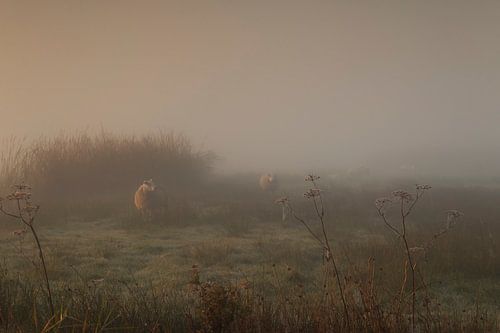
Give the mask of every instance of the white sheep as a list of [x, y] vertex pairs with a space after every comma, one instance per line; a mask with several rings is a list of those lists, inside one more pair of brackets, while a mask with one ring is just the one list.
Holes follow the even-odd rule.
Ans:
[[260, 177], [259, 184], [262, 190], [272, 192], [276, 191], [278, 184], [276, 176], [268, 173], [269, 174], [265, 174]]
[[162, 188], [155, 185], [152, 179], [148, 180], [144, 180], [135, 193], [134, 200], [135, 205], [143, 217], [143, 218], [147, 220], [151, 220], [159, 214], [163, 214], [166, 207], [166, 196], [164, 191]]

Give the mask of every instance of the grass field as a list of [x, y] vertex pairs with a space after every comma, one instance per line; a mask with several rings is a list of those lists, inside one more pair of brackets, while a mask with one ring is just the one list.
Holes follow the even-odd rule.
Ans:
[[[18, 199], [24, 216], [37, 212], [34, 222], [44, 255], [51, 292], [50, 298], [38, 250], [31, 233], [19, 232], [24, 225], [8, 216], [0, 216], [0, 332], [102, 332], [109, 331], [154, 332], [492, 332], [500, 331], [500, 191], [497, 180], [473, 186], [462, 181], [434, 178], [429, 180], [432, 184], [401, 224], [400, 202], [406, 212], [416, 199], [403, 191], [390, 193], [397, 188], [412, 190], [421, 179], [378, 179], [364, 175], [321, 178], [318, 184], [304, 181], [304, 175], [281, 174], [279, 191], [272, 193], [260, 191], [257, 174], [217, 175], [211, 172], [213, 154], [194, 150], [187, 139], [166, 133], [142, 137], [130, 137], [107, 134], [92, 136], [85, 134], [41, 140], [30, 145], [17, 146], [14, 139], [10, 152], [2, 156], [3, 208], [15, 211]], [[143, 177], [144, 170], [166, 189], [168, 205], [166, 213], [148, 222], [143, 219], [133, 205], [133, 194]], [[375, 205], [376, 199], [388, 195], [392, 198], [392, 209], [383, 215], [395, 228], [388, 228]], [[5, 198], [11, 190], [5, 185], [22, 177], [35, 185], [28, 195], [23, 189]], [[283, 208], [274, 201], [281, 196], [287, 196], [285, 208], [288, 216], [283, 222]], [[464, 213], [456, 220], [449, 220], [449, 212], [458, 210]]]
[[[78, 297], [91, 298], [102, 292], [104, 297], [95, 307], [107, 306], [109, 326], [135, 331], [138, 327], [129, 326], [136, 320], [122, 318], [119, 310], [106, 303], [114, 297], [133, 297], [136, 302], [142, 297], [147, 297], [143, 305], [137, 304], [136, 312], [153, 311], [144, 308], [163, 292], [170, 301], [160, 307], [170, 306], [168, 315], [160, 311], [157, 318], [144, 315], [139, 322], [158, 326], [150, 331], [201, 330], [221, 330], [258, 331], [264, 328], [230, 321], [223, 330], [195, 311], [198, 294], [192, 292], [193, 279], [200, 283], [211, 281], [226, 286], [251, 288], [252, 297], [263, 297], [276, 307], [271, 329], [281, 331], [329, 331], [325, 327], [308, 321], [301, 304], [308, 304], [311, 310], [317, 307], [325, 293], [325, 280], [329, 273], [325, 267], [322, 250], [301, 224], [291, 219], [281, 221], [281, 210], [271, 202], [255, 199], [255, 215], [239, 216], [232, 209], [251, 211], [250, 207], [244, 210], [240, 202], [227, 201], [226, 206], [208, 205], [185, 220], [145, 222], [131, 211], [121, 216], [95, 219], [74, 218], [40, 227], [39, 231], [47, 259], [48, 272], [59, 306], [68, 309], [68, 318], [78, 317], [72, 311]], [[442, 327], [441, 331], [466, 330], [487, 331], [497, 329], [500, 301], [500, 264], [498, 260], [498, 226], [490, 231], [482, 243], [479, 226], [468, 223], [461, 226], [445, 237], [419, 264], [428, 286], [425, 294], [431, 295], [433, 302], [456, 326]], [[375, 281], [379, 291], [379, 302], [390, 308], [392, 295], [400, 288], [403, 258], [393, 237], [367, 208], [364, 223], [358, 223], [348, 214], [328, 223], [328, 232], [336, 250], [335, 256], [341, 264], [352, 298], [356, 298], [356, 286], [362, 286], [367, 275], [369, 259], [374, 259]], [[4, 221], [0, 234], [0, 247], [4, 272], [3, 293], [9, 288], [5, 281], [18, 280], [21, 291], [28, 284], [38, 295], [39, 317], [48, 316], [36, 281], [40, 281], [36, 250], [29, 234], [19, 238], [12, 233], [20, 227], [11, 221]], [[89, 330], [104, 330], [103, 315], [89, 314], [85, 319], [71, 320], [67, 327], [81, 331], [83, 321]], [[415, 240], [431, 237], [432, 230], [421, 223], [411, 229]], [[31, 309], [13, 320], [26, 329], [34, 326]], [[284, 319], [296, 310], [296, 323]], [[68, 290], [80, 290], [92, 294], [68, 294]], [[15, 303], [32, 294], [22, 296], [18, 294]], [[358, 192], [351, 199], [363, 200]], [[332, 294], [337, 295], [334, 284], [330, 286]], [[389, 330], [398, 331], [395, 325]], [[24, 304], [30, 309], [34, 304]], [[288, 307], [280, 308], [287, 301]], [[433, 325], [431, 330], [440, 331]]]

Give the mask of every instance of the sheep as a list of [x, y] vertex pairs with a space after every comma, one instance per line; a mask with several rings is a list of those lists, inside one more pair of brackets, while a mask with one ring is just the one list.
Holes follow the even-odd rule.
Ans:
[[166, 196], [164, 190], [160, 187], [155, 185], [152, 179], [148, 180], [144, 180], [135, 193], [134, 200], [135, 205], [138, 210], [141, 214], [143, 218], [147, 220], [151, 220], [155, 217], [163, 214], [166, 207]]
[[274, 193], [278, 186], [277, 179], [275, 175], [271, 174], [267, 174], [263, 175], [260, 177], [259, 184], [262, 190], [264, 191], [268, 191]]

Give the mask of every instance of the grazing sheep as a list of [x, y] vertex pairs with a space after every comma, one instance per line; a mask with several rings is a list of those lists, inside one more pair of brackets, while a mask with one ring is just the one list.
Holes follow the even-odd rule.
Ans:
[[135, 206], [140, 212], [144, 219], [151, 220], [155, 217], [163, 214], [166, 207], [166, 196], [164, 190], [160, 187], [156, 186], [151, 178], [150, 180], [145, 180], [135, 193], [134, 200]]
[[278, 186], [277, 180], [275, 175], [271, 174], [265, 174], [260, 177], [259, 184], [262, 190], [272, 192], [274, 193]]

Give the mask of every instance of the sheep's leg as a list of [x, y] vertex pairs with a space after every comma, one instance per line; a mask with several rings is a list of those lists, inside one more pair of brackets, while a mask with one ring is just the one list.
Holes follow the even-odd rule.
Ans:
[[141, 209], [140, 211], [141, 215], [141, 219], [145, 222], [150, 222], [151, 220], [151, 214], [150, 210], [146, 209]]

